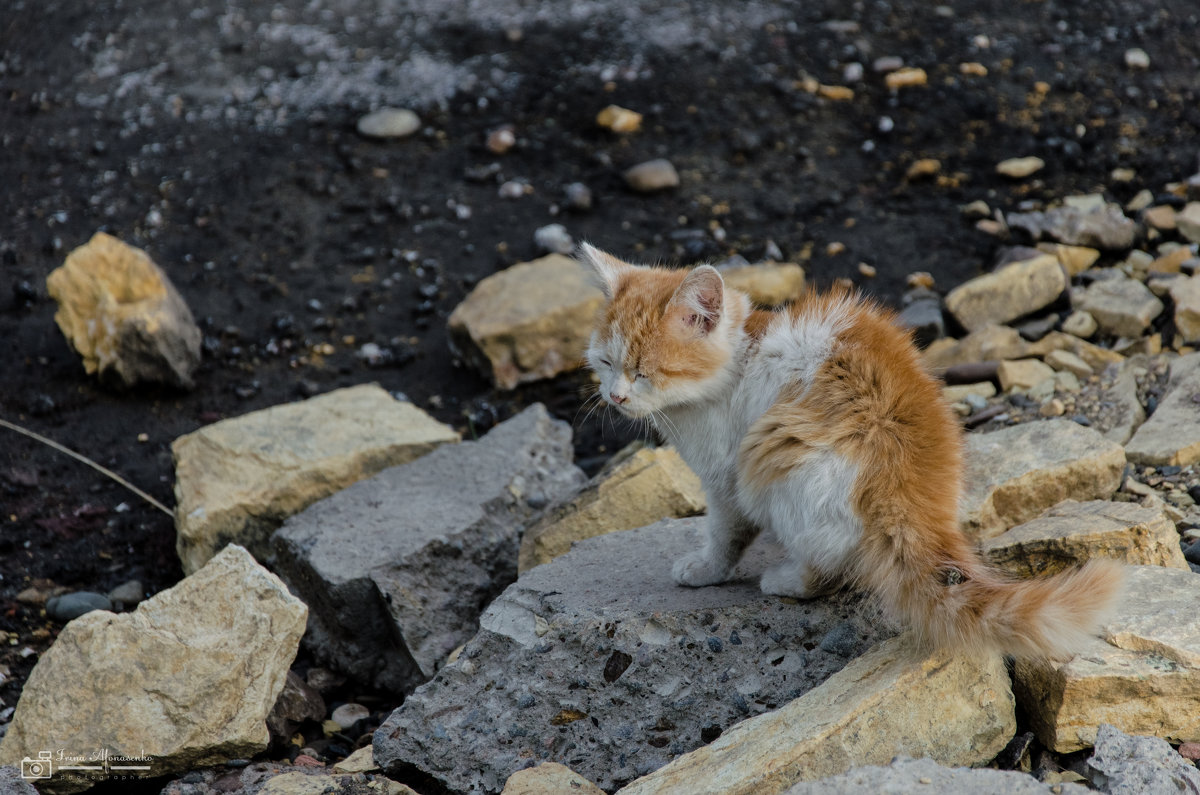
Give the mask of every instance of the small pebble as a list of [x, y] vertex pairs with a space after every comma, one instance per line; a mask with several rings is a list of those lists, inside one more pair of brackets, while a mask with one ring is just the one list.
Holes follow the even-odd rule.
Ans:
[[931, 290], [935, 288], [935, 280], [929, 272], [919, 271], [910, 273], [906, 278], [906, 287], [910, 289], [917, 288], [923, 288]]
[[575, 182], [567, 185], [565, 189], [565, 193], [567, 204], [571, 209], [582, 211], [588, 211], [592, 209], [593, 201], [593, 195], [591, 190], [584, 184], [579, 182]]
[[1005, 159], [996, 165], [995, 170], [998, 174], [1015, 179], [1025, 178], [1039, 171], [1045, 167], [1045, 161], [1035, 156]]
[[598, 125], [618, 133], [630, 133], [637, 132], [641, 127], [643, 115], [636, 112], [614, 104], [606, 107], [598, 113], [595, 120]]
[[358, 120], [357, 129], [360, 134], [373, 138], [401, 138], [409, 136], [416, 132], [420, 126], [420, 118], [412, 111], [407, 109], [389, 108], [384, 108], [368, 114]]
[[623, 176], [628, 186], [635, 191], [646, 193], [677, 187], [680, 183], [680, 177], [672, 163], [668, 160], [660, 158], [644, 162], [636, 165], [624, 172]]
[[108, 599], [114, 604], [120, 604], [127, 608], [132, 607], [141, 602], [144, 597], [144, 587], [141, 581], [137, 580], [131, 580], [114, 588], [108, 595]]
[[553, 223], [539, 228], [534, 232], [534, 242], [541, 249], [548, 252], [566, 255], [571, 254], [575, 247], [575, 242], [562, 224]]
[[912, 67], [899, 69], [886, 75], [885, 80], [886, 85], [890, 90], [927, 85], [928, 80], [927, 75], [924, 69]]
[[1052, 398], [1041, 406], [1039, 410], [1039, 414], [1044, 417], [1060, 417], [1065, 413], [1066, 409], [1065, 405], [1062, 400], [1056, 398]]
[[46, 611], [48, 616], [54, 620], [64, 623], [94, 610], [112, 610], [112, 604], [108, 598], [102, 594], [84, 591], [65, 594], [50, 598], [46, 603]]
[[1124, 52], [1124, 60], [1125, 64], [1129, 69], [1136, 70], [1147, 70], [1150, 66], [1150, 57], [1146, 51], [1141, 48], [1130, 48]]
[[351, 702], [342, 705], [334, 709], [330, 716], [332, 721], [340, 726], [343, 730], [348, 729], [361, 720], [369, 716], [370, 712], [365, 706]]
[[512, 127], [505, 126], [492, 131], [487, 135], [486, 142], [486, 146], [488, 150], [496, 154], [503, 154], [509, 151], [516, 143], [516, 138]]

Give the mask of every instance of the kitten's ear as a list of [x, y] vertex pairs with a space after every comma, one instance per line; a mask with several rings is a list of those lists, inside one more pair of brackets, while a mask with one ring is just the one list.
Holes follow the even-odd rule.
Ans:
[[683, 310], [682, 319], [685, 324], [695, 329], [703, 335], [709, 334], [719, 321], [723, 310], [724, 292], [724, 282], [717, 270], [708, 265], [702, 265], [689, 272], [670, 300], [670, 304]]
[[577, 259], [591, 267], [599, 278], [601, 288], [608, 299], [612, 298], [616, 291], [619, 282], [623, 276], [635, 270], [636, 266], [627, 263], [584, 242], [579, 248], [576, 255]]

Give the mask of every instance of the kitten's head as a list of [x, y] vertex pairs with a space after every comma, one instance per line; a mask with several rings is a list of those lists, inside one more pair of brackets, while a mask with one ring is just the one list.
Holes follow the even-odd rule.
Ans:
[[589, 364], [601, 379], [600, 396], [627, 416], [641, 418], [672, 406], [701, 401], [723, 385], [737, 330], [746, 311], [742, 296], [726, 289], [719, 273], [707, 264], [688, 271], [634, 266], [585, 244], [580, 249], [579, 258], [595, 270], [608, 301], [600, 317], [587, 352]]

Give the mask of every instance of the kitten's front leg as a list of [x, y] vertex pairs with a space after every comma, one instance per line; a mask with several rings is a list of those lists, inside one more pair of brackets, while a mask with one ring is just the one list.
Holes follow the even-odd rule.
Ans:
[[680, 585], [699, 587], [724, 582], [740, 558], [742, 553], [758, 533], [758, 529], [742, 517], [740, 513], [710, 492], [706, 529], [707, 537], [702, 547], [676, 560], [672, 570], [673, 579]]

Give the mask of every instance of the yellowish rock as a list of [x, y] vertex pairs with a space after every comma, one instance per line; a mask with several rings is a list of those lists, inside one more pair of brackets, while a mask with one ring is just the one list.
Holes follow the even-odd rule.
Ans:
[[1061, 349], [1048, 352], [1044, 358], [1045, 363], [1057, 371], [1063, 371], [1070, 372], [1082, 379], [1089, 377], [1094, 371], [1092, 367], [1080, 357], [1068, 350]]
[[1016, 179], [1025, 178], [1045, 168], [1045, 161], [1035, 156], [1006, 159], [998, 163], [995, 168], [996, 172], [1001, 175]]
[[499, 389], [511, 389], [522, 383], [548, 378], [581, 367], [595, 316], [604, 300], [588, 269], [573, 259], [559, 254], [553, 254], [530, 262], [517, 264], [482, 280], [448, 318], [452, 349], [491, 378]]
[[1085, 340], [1092, 337], [1098, 329], [1098, 325], [1095, 319], [1089, 313], [1077, 309], [1062, 321], [1062, 331]]
[[642, 449], [607, 473], [597, 477], [586, 489], [566, 503], [550, 510], [523, 534], [518, 561], [519, 573], [546, 562], [567, 552], [573, 542], [603, 534], [646, 526], [663, 518], [692, 516], [704, 512], [706, 505], [704, 493], [699, 480], [672, 448]]
[[928, 81], [927, 74], [924, 69], [916, 67], [905, 67], [889, 73], [885, 77], [885, 85], [892, 90], [926, 85]]
[[286, 518], [345, 487], [389, 467], [409, 462], [445, 443], [458, 441], [458, 434], [410, 403], [397, 401], [378, 385], [368, 384], [334, 391], [300, 402], [278, 406], [215, 423], [174, 440], [177, 549], [185, 572], [195, 571], [228, 542], [240, 543], [261, 559], [266, 555], [270, 536]]
[[1183, 557], [1174, 523], [1159, 509], [1146, 508], [1133, 503], [1067, 500], [1054, 506], [1038, 517], [983, 542], [981, 551], [989, 562], [1021, 577], [1052, 574], [1094, 558], [1112, 559], [1133, 565], [1155, 565], [1188, 570], [1187, 562]]
[[836, 101], [848, 101], [854, 99], [854, 91], [847, 86], [829, 85], [822, 84], [818, 86], [817, 93], [819, 96]]
[[338, 773], [365, 773], [379, 769], [373, 758], [373, 748], [370, 744], [355, 751], [344, 759], [334, 764], [331, 769]]
[[1003, 662], [997, 654], [978, 658], [942, 651], [927, 655], [916, 650], [908, 634], [883, 642], [809, 692], [781, 708], [739, 723], [708, 745], [684, 755], [618, 791], [623, 795], [770, 795], [786, 791], [792, 784], [837, 775], [857, 766], [886, 764], [897, 755], [928, 757], [944, 765], [981, 765], [994, 756], [1015, 732], [1014, 703]]
[[1188, 246], [1180, 246], [1152, 260], [1148, 266], [1148, 272], [1153, 273], [1179, 273], [1183, 263], [1194, 256]]
[[1162, 231], [1170, 231], [1176, 229], [1176, 212], [1174, 208], [1168, 205], [1160, 205], [1146, 208], [1143, 214], [1143, 219], [1147, 226]]
[[955, 403], [965, 400], [968, 396], [974, 395], [985, 399], [996, 395], [996, 389], [993, 383], [989, 381], [979, 382], [979, 383], [955, 385], [943, 387], [943, 396], [949, 403]]
[[1196, 605], [1200, 603], [1200, 576], [1186, 570], [1156, 566], [1135, 566], [1127, 569], [1126, 592], [1099, 637], [1068, 662], [1018, 661], [1014, 674], [1014, 692], [1030, 717], [1031, 726], [1045, 746], [1059, 753], [1075, 751], [1093, 745], [1099, 725], [1109, 722], [1127, 734], [1156, 736], [1175, 742], [1200, 741], [1200, 626], [1195, 620]]
[[945, 307], [965, 329], [975, 331], [989, 324], [1005, 323], [1047, 306], [1056, 300], [1068, 286], [1066, 274], [1055, 256], [1042, 254], [1028, 260], [1008, 264], [997, 270], [972, 279], [950, 291], [945, 298]]
[[1126, 463], [1124, 448], [1097, 432], [1063, 418], [1026, 423], [983, 434], [967, 434], [965, 487], [960, 506], [960, 522], [968, 536], [977, 540], [990, 538], [1033, 518], [1064, 499], [1087, 500], [1107, 498], [1119, 487]]
[[84, 245], [73, 250], [62, 264], [47, 277], [47, 290], [59, 305], [54, 319], [70, 344], [82, 357], [85, 371], [127, 388], [139, 382], [155, 382], [191, 389], [193, 374], [199, 363], [201, 334], [185, 302], [165, 274], [146, 253], [100, 231]]
[[914, 180], [935, 175], [941, 170], [941, 164], [938, 159], [930, 158], [923, 158], [915, 161], [911, 164], [906, 171], [906, 178], [910, 180]]
[[1174, 319], [1177, 332], [1188, 345], [1200, 342], [1200, 276], [1195, 275], [1185, 278], [1177, 278], [1171, 281], [1170, 293], [1174, 306]]
[[960, 364], [1021, 358], [1028, 355], [1029, 343], [1023, 339], [1015, 329], [1007, 326], [988, 324], [972, 332], [960, 340], [945, 339], [937, 341], [922, 353], [927, 366], [935, 372]]
[[1060, 244], [1053, 244], [1052, 251], [1063, 266], [1069, 276], [1073, 277], [1089, 269], [1100, 257], [1100, 251], [1093, 248]]
[[1036, 359], [1021, 359], [1010, 361], [1001, 361], [997, 369], [997, 376], [1002, 390], [1007, 391], [1014, 388], [1029, 389], [1046, 380], [1054, 377], [1054, 370], [1043, 362]]
[[546, 762], [534, 767], [518, 771], [510, 776], [500, 795], [603, 795], [603, 791], [595, 784], [560, 763]]
[[632, 133], [640, 130], [644, 115], [614, 104], [606, 107], [599, 112], [596, 117], [596, 124], [618, 133]]
[[754, 304], [766, 307], [774, 307], [797, 298], [805, 291], [805, 272], [800, 265], [792, 263], [780, 263], [768, 262], [752, 265], [745, 265], [729, 268], [722, 268], [720, 272], [727, 285], [747, 293]]

